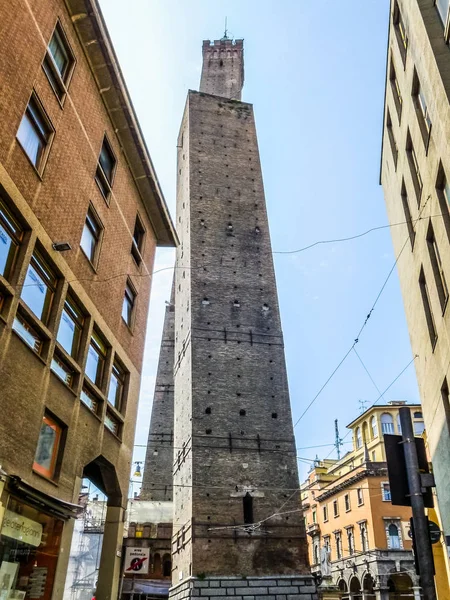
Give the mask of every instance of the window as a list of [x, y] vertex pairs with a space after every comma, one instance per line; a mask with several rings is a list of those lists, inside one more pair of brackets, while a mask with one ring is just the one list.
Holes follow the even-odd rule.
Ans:
[[360, 523], [360, 527], [361, 547], [363, 552], [366, 552], [368, 549], [368, 543], [367, 528], [367, 524], [365, 521], [364, 523]]
[[351, 510], [350, 499], [350, 498], [349, 494], [345, 494], [344, 498], [345, 510], [347, 512]]
[[128, 281], [126, 285], [122, 309], [122, 318], [130, 328], [132, 324], [133, 314], [136, 298], [136, 293], [132, 287], [130, 282]]
[[316, 515], [316, 511], [312, 511], [312, 519], [313, 523], [316, 523], [317, 521]]
[[353, 528], [348, 528], [347, 531], [348, 545], [348, 549], [349, 555], [353, 555], [355, 551], [354, 537]]
[[98, 413], [99, 402], [94, 394], [84, 386], [81, 392], [80, 397], [81, 401], [93, 412], [96, 414]]
[[420, 206], [421, 197], [423, 185], [422, 180], [420, 173], [419, 165], [410, 134], [408, 131], [407, 138], [407, 143], [406, 147], [409, 165], [412, 179], [416, 194], [417, 202], [418, 206]]
[[328, 506], [326, 505], [324, 506], [323, 507], [323, 519], [325, 522], [328, 521]]
[[105, 427], [114, 434], [114, 435], [119, 436], [120, 428], [120, 424], [118, 420], [117, 420], [108, 410], [105, 417]]
[[246, 524], [250, 524], [254, 523], [253, 510], [253, 499], [249, 492], [247, 492], [243, 498], [243, 509], [244, 523]]
[[382, 433], [385, 434], [394, 434], [394, 427], [393, 420], [392, 416], [388, 413], [383, 413], [381, 416], [381, 425]]
[[412, 250], [414, 246], [415, 236], [415, 232], [410, 210], [408, 197], [406, 192], [406, 188], [403, 180], [402, 182], [401, 195], [404, 214]]
[[421, 436], [423, 433], [425, 429], [425, 426], [423, 421], [419, 421], [421, 422], [415, 422], [413, 423], [414, 435], [419, 436]]
[[102, 227], [91, 206], [88, 210], [81, 238], [80, 245], [84, 253], [91, 263], [95, 266], [98, 260], [99, 245], [102, 231]]
[[21, 228], [6, 206], [0, 198], [0, 274], [7, 279], [11, 274], [18, 248], [22, 239], [23, 232]]
[[68, 354], [77, 359], [80, 341], [84, 323], [84, 317], [77, 305], [70, 297], [66, 298], [57, 335], [57, 340]]
[[34, 93], [33, 93], [19, 127], [17, 134], [18, 141], [32, 163], [40, 173], [42, 172], [49, 146], [54, 133], [54, 130], [42, 107]]
[[335, 535], [336, 549], [337, 559], [343, 558], [342, 557], [342, 541], [341, 534], [340, 532], [336, 532]]
[[430, 220], [427, 235], [427, 243], [429, 254], [434, 276], [439, 299], [442, 311], [445, 310], [449, 294], [440, 253], [437, 244], [432, 224]]
[[67, 386], [71, 387], [74, 379], [74, 370], [65, 363], [65, 361], [56, 355], [52, 358], [51, 365], [51, 369]]
[[423, 268], [420, 270], [419, 283], [424, 309], [425, 315], [431, 343], [433, 350], [435, 346], [437, 341], [437, 333], [433, 314], [431, 308], [430, 298], [426, 281]]
[[92, 334], [88, 351], [88, 355], [85, 370], [85, 372], [88, 378], [99, 387], [101, 387], [107, 351], [106, 345], [98, 333], [94, 330]]
[[450, 185], [448, 181], [443, 167], [442, 162], [440, 162], [439, 165], [438, 172], [436, 180], [436, 191], [443, 220], [447, 235], [448, 240], [450, 240]]
[[397, 39], [399, 48], [403, 63], [405, 64], [408, 46], [408, 38], [404, 21], [397, 2], [395, 2], [394, 7], [393, 20]]
[[142, 262], [142, 257], [143, 243], [145, 234], [145, 230], [140, 219], [137, 214], [136, 218], [133, 236], [131, 251], [133, 257], [138, 265]]
[[423, 413], [419, 411], [415, 411], [413, 414], [413, 418], [416, 419], [423, 419]]
[[398, 115], [399, 120], [401, 119], [402, 105], [402, 97], [398, 80], [397, 78], [395, 68], [391, 57], [390, 74], [390, 78], [391, 86], [394, 98], [394, 101]]
[[315, 544], [314, 542], [314, 563], [315, 565], [319, 564], [320, 560], [319, 559], [320, 552], [319, 554], [319, 545], [317, 541]]
[[398, 147], [394, 136], [391, 119], [389, 111], [387, 111], [386, 127], [387, 129], [390, 145], [393, 157], [394, 165], [397, 169], [398, 151]]
[[34, 253], [30, 262], [22, 289], [21, 294], [21, 298], [36, 316], [45, 324], [47, 323], [54, 293], [56, 288], [56, 278], [49, 267], [44, 260], [38, 253]]
[[372, 434], [373, 438], [379, 437], [378, 436], [378, 434], [377, 421], [375, 416], [374, 415], [371, 419], [371, 424]]
[[33, 466], [33, 470], [50, 479], [55, 476], [60, 446], [62, 431], [62, 427], [48, 415], [44, 415], [41, 427]]
[[361, 448], [362, 444], [362, 436], [360, 427], [359, 426], [356, 430], [356, 436], [355, 434], [356, 442], [356, 447], [357, 449]]
[[390, 524], [388, 527], [388, 547], [391, 549], [399, 549], [401, 548], [399, 532], [398, 526], [394, 524]]
[[432, 125], [424, 92], [416, 71], [414, 71], [413, 80], [413, 97], [417, 116], [426, 151], [428, 152], [428, 147]]
[[397, 431], [400, 436], [402, 433], [402, 429], [401, 425], [400, 414], [397, 414]]
[[387, 502], [391, 502], [391, 493], [389, 483], [382, 483], [382, 500]]
[[444, 26], [445, 27], [447, 23], [449, 8], [450, 4], [450, 0], [436, 0], [435, 3], [438, 13], [441, 19]]
[[73, 71], [74, 62], [74, 57], [60, 23], [57, 23], [51, 39], [48, 46], [46, 55], [43, 64], [43, 68], [57, 97], [61, 100], [65, 94]]
[[338, 517], [339, 515], [339, 513], [338, 500], [334, 500], [336, 501], [333, 501], [333, 513], [334, 517]]
[[105, 199], [108, 199], [110, 194], [116, 168], [116, 161], [111, 147], [106, 137], [104, 138], [99, 158], [95, 178], [101, 192]]
[[122, 367], [115, 361], [113, 365], [108, 395], [108, 400], [117, 410], [121, 411], [125, 384], [125, 373]]
[[12, 328], [37, 354], [41, 354], [43, 342], [40, 336], [32, 326], [18, 313], [15, 318], [13, 324]]
[[364, 504], [364, 499], [363, 492], [362, 488], [358, 488], [357, 491], [357, 498], [358, 506], [360, 506]]
[[450, 394], [447, 379], [445, 378], [442, 385], [441, 390], [441, 398], [443, 403], [446, 419], [448, 429], [450, 430]]

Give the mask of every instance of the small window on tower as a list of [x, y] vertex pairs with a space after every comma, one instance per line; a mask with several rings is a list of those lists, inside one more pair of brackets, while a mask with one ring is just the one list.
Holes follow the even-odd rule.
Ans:
[[251, 524], [254, 522], [253, 517], [253, 499], [249, 492], [247, 492], [243, 499], [244, 522], [246, 524]]

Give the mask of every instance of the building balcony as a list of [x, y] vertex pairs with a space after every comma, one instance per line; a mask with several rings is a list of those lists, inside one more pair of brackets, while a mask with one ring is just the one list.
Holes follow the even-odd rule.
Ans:
[[320, 535], [320, 527], [318, 523], [314, 523], [307, 525], [306, 530], [307, 534], [311, 536], [312, 537], [319, 535]]

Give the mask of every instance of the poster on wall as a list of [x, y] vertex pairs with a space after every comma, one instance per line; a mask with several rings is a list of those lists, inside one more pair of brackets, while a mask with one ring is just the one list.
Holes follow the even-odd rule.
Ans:
[[126, 575], [141, 574], [145, 574], [145, 575], [149, 573], [149, 564], [150, 550], [149, 548], [133, 547], [128, 547], [126, 550], [124, 572]]

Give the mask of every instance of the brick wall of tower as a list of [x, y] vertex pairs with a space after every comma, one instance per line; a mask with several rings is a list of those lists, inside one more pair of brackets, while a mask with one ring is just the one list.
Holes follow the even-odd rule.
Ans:
[[243, 40], [220, 39], [222, 40], [216, 40], [212, 43], [208, 40], [203, 41], [203, 66], [200, 87], [200, 91], [206, 93], [233, 99], [241, 100], [241, 93], [244, 81], [243, 56]]
[[[175, 444], [187, 447], [174, 478], [175, 488], [174, 523], [184, 523], [184, 531], [174, 529], [173, 551], [174, 585], [182, 577], [203, 573], [220, 576], [245, 575], [285, 575], [307, 572], [306, 542], [303, 522], [299, 507], [297, 465], [276, 286], [252, 105], [190, 91], [182, 129], [184, 147], [179, 149], [177, 223], [181, 244], [177, 254], [176, 295]], [[248, 490], [253, 496], [254, 522], [263, 520], [278, 512], [289, 513], [269, 519], [262, 528], [250, 534], [234, 527], [243, 524], [243, 497]]]
[[156, 378], [145, 464], [140, 500], [172, 501], [172, 496], [173, 438], [174, 403], [174, 381], [173, 374], [174, 352], [174, 323], [175, 319], [174, 290], [172, 289], [170, 304], [166, 307], [158, 366]]

